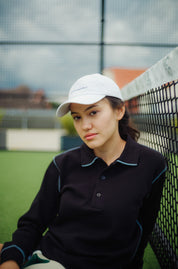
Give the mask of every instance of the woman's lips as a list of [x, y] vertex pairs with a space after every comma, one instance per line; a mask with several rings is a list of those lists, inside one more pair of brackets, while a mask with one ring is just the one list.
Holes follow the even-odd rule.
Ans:
[[97, 134], [95, 133], [89, 133], [91, 134], [86, 134], [85, 137], [86, 140], [91, 140], [95, 137], [96, 137]]

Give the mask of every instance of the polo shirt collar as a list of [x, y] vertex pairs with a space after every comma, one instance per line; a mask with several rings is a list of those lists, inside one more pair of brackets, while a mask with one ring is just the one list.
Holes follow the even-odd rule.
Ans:
[[[120, 163], [124, 165], [131, 166], [137, 166], [138, 164], [139, 158], [139, 154], [138, 145], [128, 134], [125, 147], [121, 155], [118, 159], [116, 159], [114, 163]], [[85, 144], [84, 143], [81, 147], [81, 166], [83, 167], [87, 167], [93, 165], [98, 158], [99, 160], [99, 157], [95, 156], [95, 155], [92, 149], [91, 149]]]
[[85, 144], [84, 143], [81, 147], [81, 165], [82, 167], [86, 167], [90, 166], [98, 159], [100, 159], [93, 153], [95, 152], [91, 149]]
[[137, 166], [138, 164], [139, 158], [139, 154], [138, 143], [135, 141], [128, 135], [127, 138], [125, 147], [121, 155], [116, 161], [117, 162], [121, 163], [125, 165], [132, 166]]

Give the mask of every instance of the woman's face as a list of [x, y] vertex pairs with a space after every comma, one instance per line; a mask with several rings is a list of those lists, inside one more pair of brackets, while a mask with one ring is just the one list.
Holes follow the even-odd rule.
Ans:
[[74, 125], [78, 134], [85, 144], [92, 149], [98, 149], [102, 150], [107, 149], [107, 146], [111, 145], [114, 140], [112, 139], [118, 139], [119, 135], [118, 128], [118, 122], [123, 116], [125, 112], [125, 107], [118, 109], [113, 109], [110, 104], [108, 100], [105, 98], [100, 101], [91, 105], [84, 105], [73, 103], [70, 106], [71, 114], [74, 120]]

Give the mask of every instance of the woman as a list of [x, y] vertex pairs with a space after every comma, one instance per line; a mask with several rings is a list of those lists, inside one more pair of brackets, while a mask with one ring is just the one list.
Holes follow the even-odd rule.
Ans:
[[165, 160], [161, 154], [136, 142], [139, 134], [129, 123], [129, 118], [119, 88], [111, 79], [99, 74], [93, 74], [82, 77], [74, 83], [70, 90], [68, 100], [57, 109], [57, 116], [61, 117], [70, 111], [74, 121], [74, 125], [80, 137], [85, 142], [82, 146], [63, 153], [55, 157], [47, 169], [41, 188], [28, 212], [20, 218], [17, 229], [13, 235], [12, 241], [4, 244], [1, 253], [1, 269], [12, 268], [19, 268], [36, 249], [37, 251], [27, 263], [30, 268], [102, 269], [119, 269], [127, 268], [138, 269], [142, 268], [144, 250], [147, 244], [149, 236], [152, 231], [158, 212], [166, 167]]

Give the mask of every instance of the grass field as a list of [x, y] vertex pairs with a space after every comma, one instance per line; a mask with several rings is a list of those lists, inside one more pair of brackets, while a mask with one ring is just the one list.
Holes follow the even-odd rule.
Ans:
[[[0, 243], [11, 240], [11, 234], [16, 228], [18, 218], [28, 209], [40, 186], [43, 176], [48, 165], [52, 159], [55, 153], [27, 152], [16, 152], [0, 151]], [[154, 254], [149, 244], [145, 250], [144, 261], [144, 265], [143, 269], [161, 269]]]
[[160, 209], [159, 216], [159, 223], [158, 221], [159, 226], [163, 232], [167, 237], [169, 241], [169, 243], [176, 255], [178, 255], [178, 250], [177, 245], [178, 247], [177, 228], [178, 204], [178, 181], [177, 183], [178, 175], [178, 169], [177, 171], [178, 163], [178, 155], [174, 154], [170, 154], [166, 156], [166, 157], [168, 161], [168, 169], [166, 173], [166, 176], [165, 185], [163, 189], [163, 194], [162, 196]]

